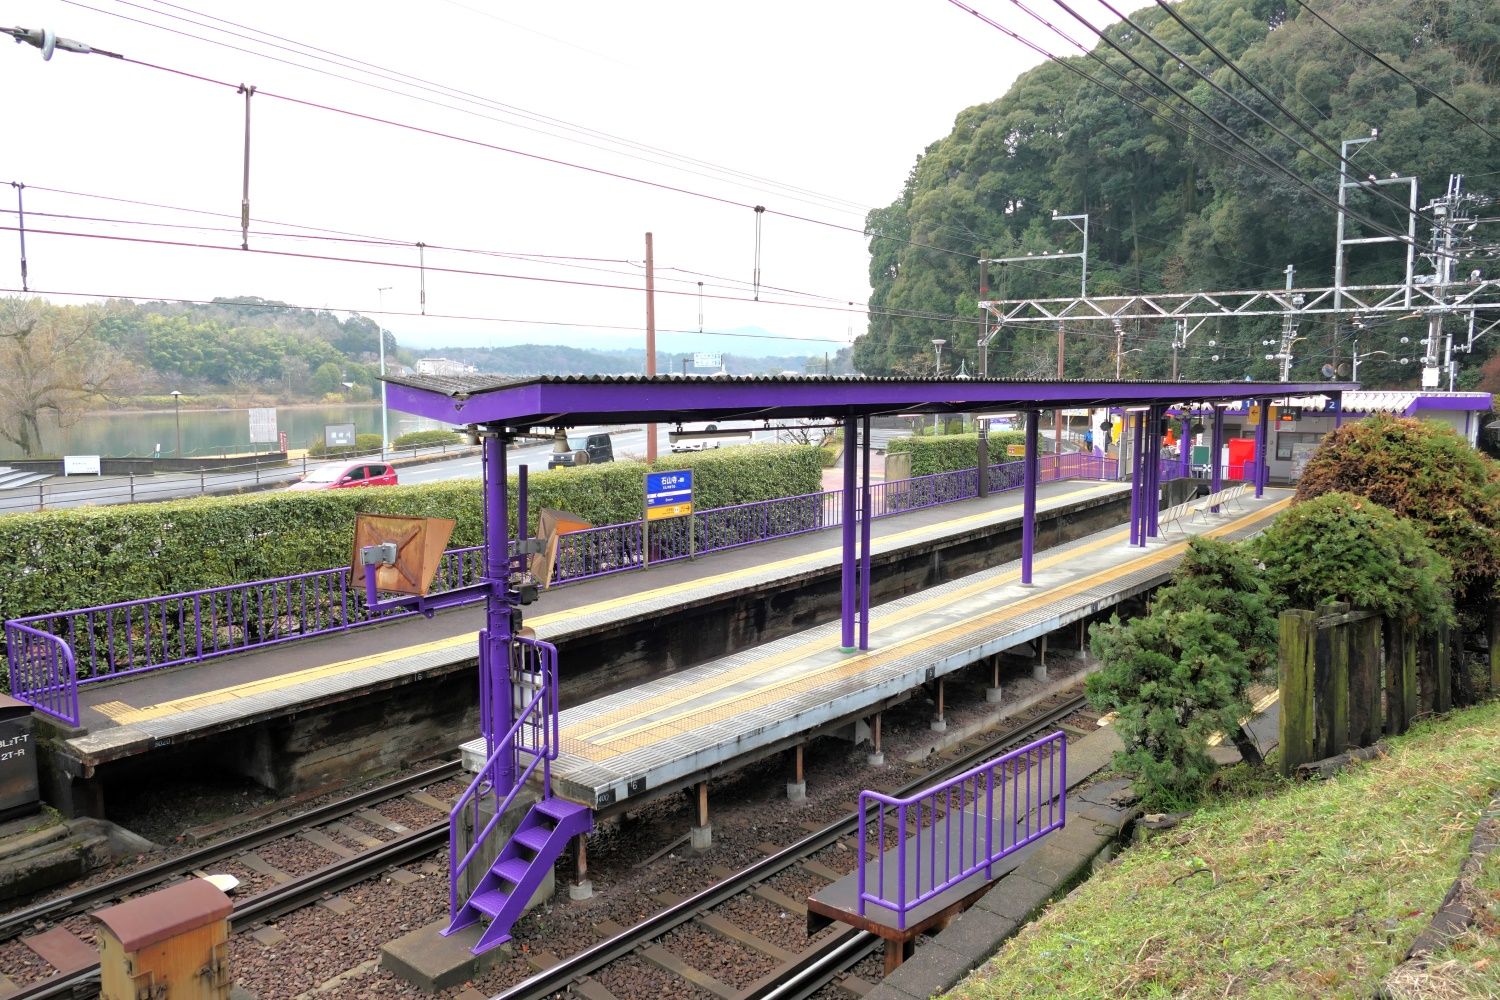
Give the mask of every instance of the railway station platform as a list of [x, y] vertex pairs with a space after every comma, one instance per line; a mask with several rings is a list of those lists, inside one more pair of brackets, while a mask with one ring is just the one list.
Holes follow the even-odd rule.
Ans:
[[[1237, 509], [1178, 522], [1144, 548], [1129, 546], [1125, 527], [1112, 527], [1055, 547], [1035, 560], [1033, 584], [1021, 584], [1019, 563], [1007, 563], [873, 608], [869, 651], [844, 651], [836, 621], [560, 712], [560, 754], [550, 770], [553, 793], [608, 814], [797, 745], [809, 737], [873, 715], [929, 682], [1088, 618], [1166, 582], [1195, 534], [1233, 540], [1259, 533], [1292, 502], [1289, 490], [1267, 490], [1263, 498], [1245, 497]], [[483, 739], [465, 744], [465, 765], [476, 770], [485, 759]]]
[[[477, 730], [475, 663], [482, 608], [470, 607], [266, 648], [189, 667], [150, 672], [80, 688], [80, 725], [72, 729], [38, 715], [51, 749], [45, 789], [49, 801], [68, 814], [103, 816], [106, 778], [178, 753], [209, 752], [280, 794], [315, 788], [452, 747], [461, 734]], [[575, 704], [762, 640], [778, 641], [817, 620], [836, 616], [840, 556], [837, 531], [810, 533], [636, 572], [613, 574], [546, 592], [527, 610], [526, 624], [562, 650], [564, 704]], [[1018, 548], [1022, 498], [1017, 491], [914, 511], [874, 523], [876, 598], [907, 592], [1003, 559]], [[1038, 550], [1122, 521], [1128, 501], [1128, 482], [1067, 481], [1043, 484], [1038, 491]]]

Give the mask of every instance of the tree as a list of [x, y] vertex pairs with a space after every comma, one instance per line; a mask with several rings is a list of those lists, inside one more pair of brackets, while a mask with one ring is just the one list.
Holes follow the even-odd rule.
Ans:
[[319, 366], [313, 374], [311, 380], [311, 385], [314, 391], [324, 395], [342, 392], [343, 371], [338, 364], [330, 361]]
[[1085, 683], [1089, 699], [1097, 707], [1118, 711], [1115, 726], [1126, 749], [1119, 755], [1119, 766], [1134, 773], [1136, 787], [1149, 808], [1180, 809], [1199, 799], [1215, 767], [1207, 751], [1207, 740], [1215, 731], [1231, 735], [1248, 763], [1259, 763], [1259, 750], [1240, 728], [1240, 719], [1250, 713], [1248, 689], [1252, 679], [1275, 663], [1277, 641], [1273, 597], [1247, 553], [1237, 546], [1196, 537], [1170, 583], [1160, 590], [1150, 614], [1124, 622], [1117, 616], [1091, 630], [1091, 647], [1104, 666]]
[[1355, 494], [1419, 525], [1438, 552], [1451, 563], [1454, 588], [1461, 599], [1486, 597], [1500, 574], [1500, 467], [1474, 450], [1450, 428], [1433, 422], [1378, 415], [1345, 425], [1330, 436], [1306, 465], [1296, 495], [1299, 502], [1334, 492]]
[[90, 404], [102, 399], [115, 370], [111, 353], [93, 336], [92, 313], [49, 306], [39, 299], [7, 298], [0, 301], [0, 436], [31, 457], [41, 446], [41, 424], [44, 414], [64, 428], [77, 420]]
[[1341, 601], [1429, 630], [1454, 616], [1448, 590], [1453, 572], [1447, 560], [1437, 553], [1416, 522], [1398, 516], [1367, 498], [1334, 491], [1293, 505], [1255, 543], [1268, 583], [1294, 607], [1313, 609], [1323, 602]]

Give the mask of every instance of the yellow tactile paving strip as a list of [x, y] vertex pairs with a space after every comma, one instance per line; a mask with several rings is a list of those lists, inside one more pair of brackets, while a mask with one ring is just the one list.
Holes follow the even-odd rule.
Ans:
[[[130, 725], [198, 709], [212, 707], [325, 678], [352, 673], [408, 657], [478, 646], [477, 630], [423, 644], [397, 648], [185, 697], [138, 707], [119, 700], [100, 704], [93, 708], [118, 725]], [[572, 618], [598, 614], [638, 604], [648, 604], [702, 589], [719, 590], [748, 578], [819, 566], [843, 550], [838, 544], [798, 556], [658, 588], [527, 619], [527, 625], [538, 629]], [[950, 535], [1001, 518], [1021, 507], [1020, 501], [933, 525], [921, 526], [881, 537], [876, 544], [883, 549], [934, 534]], [[1048, 506], [1079, 501], [1119, 489], [1118, 483], [1106, 483], [1059, 495]]]
[[[572, 756], [593, 762], [613, 758], [659, 743], [667, 731], [690, 731], [761, 708], [835, 681], [858, 675], [927, 648], [983, 630], [1031, 611], [1181, 555], [1190, 539], [1185, 535], [1181, 540], [1067, 584], [907, 640], [881, 650], [857, 654], [838, 653], [837, 639], [819, 634], [772, 657], [755, 659], [742, 666], [584, 720], [561, 730], [561, 749]], [[999, 575], [902, 608], [896, 613], [872, 616], [872, 635], [964, 599], [1017, 581], [1019, 571]], [[1244, 529], [1278, 514], [1292, 502], [1288, 496], [1203, 533], [1215, 537]], [[787, 664], [833, 652], [835, 657], [824, 663], [806, 662], [807, 670], [791, 681], [783, 678], [750, 693], [743, 689], [757, 678]], [[1045, 569], [1124, 540], [1127, 532], [1119, 530], [1080, 547], [1036, 561], [1034, 569]], [[675, 714], [647, 719], [652, 712], [681, 705]], [[705, 705], [699, 701], [727, 691], [724, 696]]]

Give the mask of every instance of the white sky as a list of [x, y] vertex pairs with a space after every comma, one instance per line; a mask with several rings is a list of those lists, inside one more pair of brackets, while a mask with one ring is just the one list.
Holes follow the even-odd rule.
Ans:
[[[0, 181], [25, 183], [31, 289], [172, 298], [250, 295], [373, 315], [411, 347], [541, 341], [611, 348], [644, 345], [643, 233], [655, 233], [658, 330], [698, 330], [698, 291], [750, 300], [755, 238], [754, 211], [299, 106], [261, 94], [252, 100], [251, 217], [427, 245], [604, 259], [549, 263], [429, 249], [427, 265], [549, 278], [547, 282], [427, 272], [427, 313], [526, 320], [518, 323], [381, 314], [419, 311], [419, 272], [371, 263], [334, 263], [238, 252], [244, 100], [236, 91], [94, 55], [57, 52], [49, 63], [29, 45], [0, 45], [0, 87], [10, 123], [0, 155]], [[754, 4], [679, 2], [486, 3], [482, 0], [263, 2], [124, 0], [17, 0], [6, 5], [5, 24], [39, 28], [152, 63], [730, 199], [860, 229], [866, 209], [893, 201], [920, 150], [948, 132], [961, 109], [996, 98], [1039, 57], [943, 0], [767, 0]], [[762, 222], [762, 286], [816, 293], [827, 310], [705, 298], [704, 330], [765, 330], [806, 343], [658, 334], [660, 350], [719, 349], [740, 353], [834, 350], [861, 332], [868, 294], [866, 241], [854, 233], [768, 213]], [[661, 153], [621, 154], [619, 143], [599, 136], [565, 142], [565, 127], [527, 121], [509, 110], [426, 94], [455, 111], [271, 61], [265, 53], [368, 81], [364, 75], [179, 20], [212, 23], [212, 15], [544, 116], [703, 161], [685, 171], [664, 166]], [[417, 249], [257, 236], [254, 229], [287, 231], [268, 221], [252, 223], [251, 248], [417, 264]], [[19, 289], [15, 193], [7, 184], [1, 190], [0, 289]], [[42, 228], [211, 243], [225, 251], [41, 235]], [[131, 227], [43, 217], [44, 212], [223, 227], [234, 232]], [[219, 219], [52, 193], [44, 187], [222, 212]], [[1030, 37], [1014, 7], [988, 0], [980, 8]], [[725, 167], [817, 194], [725, 178]], [[254, 56], [173, 33], [165, 27], [255, 50]], [[626, 291], [586, 288], [579, 281], [628, 286]], [[407, 83], [374, 81], [407, 93]], [[789, 297], [763, 288], [762, 300]]]

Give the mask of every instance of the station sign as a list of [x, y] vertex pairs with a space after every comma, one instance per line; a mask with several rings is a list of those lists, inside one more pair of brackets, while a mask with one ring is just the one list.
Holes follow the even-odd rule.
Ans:
[[645, 515], [648, 522], [691, 515], [693, 511], [693, 481], [691, 469], [667, 472], [648, 473], [645, 482]]
[[720, 368], [722, 365], [722, 354], [718, 353], [695, 352], [692, 357], [692, 363], [694, 368], [702, 369], [713, 368]]
[[1007, 457], [1025, 457], [1026, 447], [1024, 444], [1017, 444], [1013, 443], [1007, 445]]

